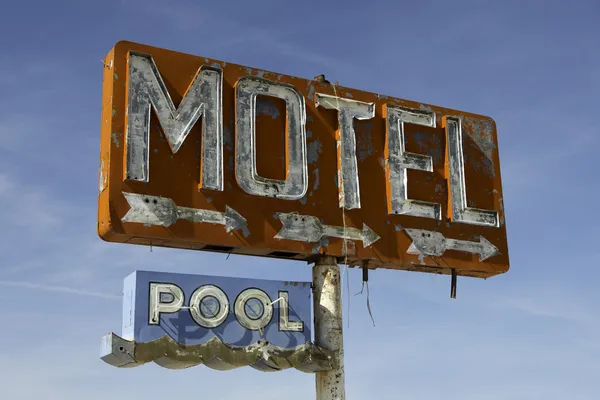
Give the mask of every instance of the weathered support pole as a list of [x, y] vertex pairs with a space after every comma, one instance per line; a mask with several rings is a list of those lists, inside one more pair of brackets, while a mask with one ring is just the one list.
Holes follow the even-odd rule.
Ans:
[[316, 386], [317, 400], [345, 400], [345, 392], [343, 350], [343, 339], [342, 298], [340, 276], [340, 269], [334, 256], [322, 256], [316, 262], [313, 268], [313, 286], [315, 342], [319, 346], [334, 352], [333, 369], [316, 373]]

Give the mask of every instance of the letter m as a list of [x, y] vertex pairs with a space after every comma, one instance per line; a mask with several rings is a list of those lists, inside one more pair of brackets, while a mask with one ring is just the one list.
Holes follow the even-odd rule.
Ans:
[[154, 61], [150, 55], [130, 51], [128, 62], [128, 71], [129, 75], [126, 138], [126, 179], [144, 182], [149, 182], [150, 132], [151, 109], [153, 108], [157, 116], [162, 132], [167, 140], [173, 153], [178, 151], [191, 130], [200, 117], [203, 117], [202, 130], [202, 150], [201, 173], [199, 179], [199, 187], [214, 190], [223, 190], [223, 176], [222, 149], [223, 141], [222, 118], [222, 71], [217, 69], [200, 68], [178, 107], [176, 108]]

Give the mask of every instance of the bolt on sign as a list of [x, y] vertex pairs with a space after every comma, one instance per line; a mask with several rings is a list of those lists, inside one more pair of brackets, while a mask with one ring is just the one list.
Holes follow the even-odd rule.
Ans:
[[108, 241], [213, 251], [311, 261], [317, 255], [333, 255], [354, 265], [433, 272], [486, 278], [507, 271], [509, 266], [496, 126], [489, 117], [338, 86], [323, 80], [309, 80], [128, 42], [119, 42], [106, 57], [104, 70], [98, 226], [99, 236]]
[[142, 271], [136, 271], [124, 279], [122, 335], [109, 334], [103, 338], [101, 356], [107, 363], [119, 367], [133, 367], [152, 361], [168, 368], [183, 368], [202, 363], [214, 369], [230, 369], [249, 365], [261, 370], [279, 370], [292, 367], [311, 372], [316, 368], [328, 368], [321, 361], [327, 358], [325, 351], [311, 343], [311, 283], [264, 280]]

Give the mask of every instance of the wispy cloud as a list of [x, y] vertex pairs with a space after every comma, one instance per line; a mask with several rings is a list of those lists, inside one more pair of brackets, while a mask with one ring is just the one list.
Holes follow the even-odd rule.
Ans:
[[0, 280], [0, 285], [12, 287], [55, 292], [82, 296], [102, 298], [112, 300], [119, 300], [123, 297], [115, 294], [112, 294], [93, 291], [62, 286], [55, 286], [32, 282]]
[[[230, 47], [252, 44], [258, 45], [273, 54], [277, 54], [295, 60], [338, 70], [352, 68], [354, 62], [345, 61], [318, 53], [290, 41], [288, 37], [307, 31], [296, 24], [289, 24], [284, 31], [268, 29], [247, 23], [240, 23], [217, 12], [208, 8], [204, 5], [200, 6], [194, 3], [175, 2], [167, 4], [162, 1], [144, 1], [140, 11], [149, 16], [160, 19], [164, 25], [183, 34], [194, 32], [205, 38], [202, 48], [203, 52]], [[123, 3], [130, 6], [142, 4], [137, 0], [128, 0]]]
[[534, 293], [534, 295], [510, 296], [501, 298], [494, 302], [492, 306], [498, 308], [521, 312], [526, 315], [545, 318], [560, 319], [580, 324], [596, 324], [600, 319], [600, 315], [592, 311], [575, 295], [569, 296], [563, 292], [559, 295], [552, 296], [542, 293]]
[[[502, 166], [502, 177], [505, 185], [516, 186], [520, 186], [531, 183], [532, 179], [541, 180], [551, 180], [554, 176], [548, 173], [549, 169], [560, 167], [561, 163], [585, 154], [597, 146], [598, 137], [592, 130], [574, 135], [565, 136], [563, 140], [556, 140], [544, 142], [544, 146], [538, 146], [534, 148], [528, 147], [518, 150], [519, 153], [512, 153], [510, 157]], [[528, 151], [522, 154], [523, 149]], [[549, 146], [545, 144], [549, 142]]]
[[3, 222], [16, 227], [25, 228], [29, 234], [34, 233], [38, 233], [59, 226], [61, 222], [61, 217], [67, 214], [69, 207], [63, 202], [55, 199], [51, 199], [47, 192], [41, 188], [35, 188], [22, 183], [14, 179], [9, 175], [4, 173], [0, 173], [0, 215], [2, 216]]

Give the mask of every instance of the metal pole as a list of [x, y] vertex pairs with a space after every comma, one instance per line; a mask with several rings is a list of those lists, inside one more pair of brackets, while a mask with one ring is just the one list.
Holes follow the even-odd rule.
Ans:
[[316, 386], [317, 400], [345, 400], [344, 366], [343, 357], [343, 337], [342, 300], [340, 276], [340, 269], [334, 256], [322, 256], [316, 262], [313, 268], [313, 289], [315, 328], [315, 342], [319, 346], [332, 351], [334, 355], [332, 370], [316, 373]]

